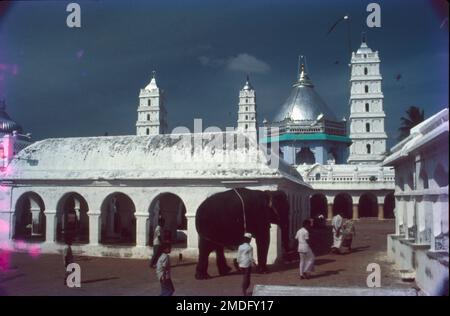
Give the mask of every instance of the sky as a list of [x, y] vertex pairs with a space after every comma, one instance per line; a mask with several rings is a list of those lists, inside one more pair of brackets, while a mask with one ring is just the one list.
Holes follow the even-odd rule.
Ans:
[[[448, 2], [444, 0], [382, 1], [347, 0], [270, 0], [170, 0], [132, 1], [90, 0], [77, 2], [81, 8], [81, 28], [68, 28], [66, 7], [71, 1], [18, 1], [2, 3], [0, 7], [0, 98], [6, 98], [8, 113], [36, 140], [47, 138], [135, 134], [139, 90], [148, 84], [155, 69], [159, 87], [165, 90], [169, 129], [184, 125], [192, 130], [194, 118], [203, 118], [203, 127], [216, 126], [223, 128], [236, 125], [238, 96], [248, 72], [257, 96], [258, 119], [271, 121], [289, 94], [297, 75], [298, 55], [305, 55], [308, 71], [317, 91], [339, 118], [349, 117], [349, 64], [350, 56], [346, 24], [341, 23], [327, 36], [332, 23], [347, 14], [351, 17], [351, 50], [356, 50], [361, 42], [361, 33], [366, 32], [368, 46], [380, 53], [383, 80], [384, 106], [389, 148], [395, 144], [400, 120], [407, 108], [413, 105], [423, 108], [427, 117], [448, 106], [449, 51], [448, 46]], [[367, 4], [375, 2], [381, 5], [381, 28], [369, 28], [366, 24]]]

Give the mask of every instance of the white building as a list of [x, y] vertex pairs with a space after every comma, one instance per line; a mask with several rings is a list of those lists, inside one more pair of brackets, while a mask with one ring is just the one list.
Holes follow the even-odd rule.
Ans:
[[240, 91], [239, 95], [238, 114], [237, 129], [242, 131], [257, 133], [257, 125], [256, 96], [255, 91], [250, 83], [249, 75], [247, 77], [246, 82], [244, 86]]
[[411, 135], [392, 148], [392, 154], [384, 160], [384, 166], [394, 166], [396, 174], [395, 196], [396, 200], [395, 215], [396, 222], [395, 234], [388, 235], [388, 255], [403, 275], [414, 278], [419, 287], [426, 293], [430, 295], [440, 295], [448, 292], [449, 265], [449, 211], [448, 206], [449, 120], [448, 109], [444, 109], [438, 113], [411, 129]]
[[[77, 218], [78, 228], [73, 251], [86, 255], [145, 258], [149, 257], [153, 230], [158, 214], [162, 213], [176, 243], [173, 249], [189, 256], [196, 255], [198, 239], [195, 223], [196, 210], [207, 197], [215, 193], [238, 187], [262, 190], [282, 190], [287, 193], [290, 204], [290, 236], [292, 241], [303, 220], [309, 217], [309, 197], [311, 190], [294, 168], [281, 161], [277, 164], [277, 157], [266, 156], [256, 145], [254, 138], [244, 131], [219, 133], [175, 134], [163, 134], [165, 121], [160, 111], [158, 120], [152, 121], [151, 113], [157, 113], [161, 106], [160, 91], [153, 76], [149, 85], [141, 91], [138, 112], [137, 136], [92, 137], [49, 139], [39, 141], [21, 151], [9, 164], [6, 172], [0, 173], [0, 220], [10, 228], [5, 239], [9, 248], [16, 249], [23, 247], [23, 243], [37, 245], [44, 252], [59, 252], [64, 246], [64, 232], [68, 213]], [[281, 245], [278, 228], [272, 225], [268, 262], [273, 262], [280, 253]], [[150, 115], [150, 121], [145, 119]]]
[[315, 217], [321, 214], [330, 220], [338, 211], [342, 212], [344, 217], [353, 219], [368, 218], [389, 219], [394, 217], [393, 211], [395, 204], [393, 191], [394, 189], [395, 171], [390, 167], [384, 167], [380, 165], [364, 165], [334, 164], [324, 165], [317, 164], [313, 165], [301, 165], [297, 166], [297, 171], [301, 174], [304, 181], [311, 185], [314, 190], [310, 202], [311, 216]]
[[382, 219], [393, 218], [394, 198], [393, 194], [395, 186], [394, 181], [395, 174], [393, 168], [380, 166], [386, 154], [386, 135], [384, 127], [383, 95], [381, 87], [380, 60], [378, 53], [371, 50], [364, 39], [357, 51], [352, 53], [351, 64], [350, 117], [349, 115], [350, 130], [349, 135], [346, 128], [346, 120], [338, 120], [332, 109], [319, 95], [314, 84], [307, 74], [304, 59], [300, 61], [299, 75], [290, 95], [280, 108], [273, 121], [266, 125], [269, 137], [263, 138], [262, 142], [270, 143], [273, 141], [279, 144], [279, 150], [284, 159], [296, 168], [306, 182], [312, 186], [314, 191], [311, 197], [310, 206], [312, 216], [322, 215], [330, 219], [338, 212], [342, 212], [345, 217], [356, 219], [366, 217]]
[[145, 88], [140, 90], [138, 112], [138, 118], [136, 124], [136, 135], [142, 136], [145, 135], [155, 135], [167, 133], [167, 114], [164, 103], [165, 102], [164, 91], [158, 87], [156, 82], [155, 71], [153, 71], [153, 75], [151, 81]]
[[385, 132], [384, 123], [385, 114], [383, 108], [383, 96], [381, 84], [382, 78], [380, 71], [380, 59], [377, 51], [373, 52], [367, 45], [364, 37], [362, 43], [357, 51], [352, 53], [351, 62], [351, 74], [350, 115], [349, 119], [350, 123], [350, 137], [352, 141], [348, 163], [353, 164], [380, 164], [386, 156], [386, 142], [387, 136]]

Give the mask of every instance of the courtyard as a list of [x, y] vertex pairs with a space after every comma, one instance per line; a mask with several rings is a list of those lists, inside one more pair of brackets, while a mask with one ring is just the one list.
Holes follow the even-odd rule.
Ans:
[[[134, 296], [159, 295], [160, 287], [154, 270], [150, 269], [147, 260], [110, 258], [102, 257], [75, 257], [75, 261], [81, 266], [81, 288], [68, 288], [63, 284], [64, 276], [63, 255], [12, 253], [9, 259], [9, 269], [0, 272], [0, 295], [99, 296], [97, 295]], [[255, 284], [268, 285], [351, 287], [366, 287], [366, 279], [369, 274], [366, 270], [368, 263], [378, 263], [381, 268], [381, 287], [386, 288], [413, 288], [416, 284], [402, 281], [399, 274], [387, 260], [386, 251], [386, 236], [394, 231], [394, 220], [363, 219], [356, 222], [356, 236], [351, 254], [329, 254], [316, 257], [316, 270], [314, 276], [307, 280], [301, 280], [298, 276], [298, 262], [294, 261], [279, 265], [270, 266], [270, 274], [252, 274], [251, 289]], [[209, 272], [211, 279], [199, 281], [194, 278], [196, 259], [182, 258], [174, 251], [172, 255], [172, 276], [177, 296], [240, 296], [241, 275], [236, 272], [226, 276], [218, 276], [214, 258], [210, 259]], [[230, 258], [227, 263], [232, 266]]]

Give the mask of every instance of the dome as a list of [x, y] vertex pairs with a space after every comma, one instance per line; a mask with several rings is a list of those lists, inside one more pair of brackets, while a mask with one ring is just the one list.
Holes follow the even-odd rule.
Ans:
[[305, 70], [304, 64], [302, 64], [299, 79], [296, 84], [294, 84], [292, 92], [286, 101], [281, 107], [281, 109], [274, 118], [274, 122], [280, 122], [286, 119], [289, 119], [293, 121], [306, 120], [316, 120], [319, 115], [323, 113], [323, 117], [329, 120], [337, 121], [337, 120], [334, 114], [314, 89], [314, 87]]
[[364, 34], [360, 48], [358, 49], [356, 53], [359, 54], [368, 54], [373, 52], [371, 48], [369, 48], [366, 42], [366, 39]]
[[247, 74], [246, 82], [243, 88], [241, 89], [244, 90], [248, 91], [253, 90], [253, 88], [251, 84], [250, 83], [249, 77]]
[[20, 133], [22, 132], [22, 128], [19, 124], [12, 120], [6, 112], [6, 106], [5, 101], [0, 101], [0, 133], [7, 134], [12, 134], [14, 130]]

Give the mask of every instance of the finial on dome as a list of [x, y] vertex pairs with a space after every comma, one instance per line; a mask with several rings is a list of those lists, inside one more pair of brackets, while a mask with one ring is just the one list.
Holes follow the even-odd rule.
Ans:
[[305, 60], [306, 60], [305, 56], [301, 55], [299, 57], [299, 72], [298, 81], [295, 85], [313, 86], [313, 85], [310, 79], [307, 74], [306, 69], [306, 64]]
[[246, 82], [243, 88], [243, 90], [252, 90], [253, 88], [251, 84], [250, 83], [249, 75], [247, 74], [246, 78]]

